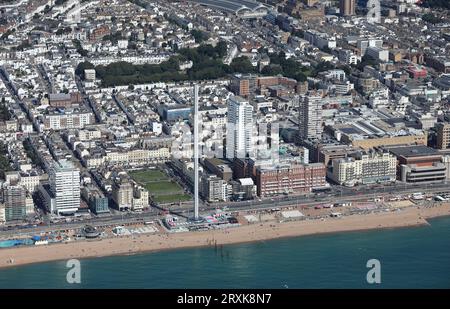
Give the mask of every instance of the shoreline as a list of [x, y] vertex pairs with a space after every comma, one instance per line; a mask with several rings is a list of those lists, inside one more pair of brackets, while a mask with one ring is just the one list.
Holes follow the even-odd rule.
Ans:
[[[314, 219], [282, 222], [270, 221], [239, 226], [233, 228], [194, 232], [145, 234], [97, 240], [62, 243], [48, 245], [10, 248], [0, 249], [0, 269], [31, 264], [74, 259], [97, 258], [122, 255], [132, 255], [144, 253], [201, 247], [210, 247], [233, 244], [249, 243], [277, 239], [347, 232], [359, 232], [371, 230], [386, 229], [429, 225], [427, 219], [450, 216], [450, 203], [432, 207], [420, 207], [416, 206], [388, 212], [349, 215], [338, 218]], [[12, 258], [15, 263], [9, 263]]]

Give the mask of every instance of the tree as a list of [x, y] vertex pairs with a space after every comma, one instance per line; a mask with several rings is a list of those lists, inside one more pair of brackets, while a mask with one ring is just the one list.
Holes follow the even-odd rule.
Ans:
[[6, 99], [3, 97], [0, 104], [0, 120], [10, 120], [11, 117], [6, 104]]
[[441, 8], [450, 9], [450, 1], [446, 0], [423, 0], [421, 5], [424, 7], [433, 8]]
[[[178, 51], [178, 55], [173, 56], [168, 60], [159, 64], [153, 64], [135, 65], [124, 62], [120, 62], [112, 63], [106, 66], [100, 65], [95, 68], [97, 77], [102, 80], [102, 85], [108, 87], [120, 85], [128, 85], [159, 82], [191, 80], [204, 80], [221, 78], [238, 70], [243, 73], [250, 72], [257, 72], [251, 64], [248, 58], [243, 57], [234, 61], [234, 67], [224, 64], [222, 58], [227, 54], [227, 44], [224, 42], [219, 42], [215, 47], [209, 44], [203, 44], [196, 48], [183, 48]], [[185, 72], [180, 70], [180, 63], [185, 61], [193, 61], [193, 66]], [[92, 66], [85, 63], [79, 67], [77, 72], [81, 75], [85, 68], [89, 68]]]
[[8, 156], [8, 152], [7, 145], [2, 141], [0, 141], [0, 168], [1, 176], [4, 177], [4, 172], [12, 170]]
[[248, 57], [242, 56], [240, 57], [234, 58], [230, 65], [233, 71], [239, 73], [253, 73], [257, 71], [250, 61]]
[[264, 67], [261, 73], [265, 75], [275, 75], [275, 73], [280, 74], [289, 78], [295, 79], [298, 81], [305, 81], [310, 74], [309, 69], [303, 66], [297, 61], [291, 58], [287, 59], [284, 52], [279, 52], [278, 54], [272, 53], [274, 54], [269, 54], [271, 64], [269, 68]]
[[325, 61], [321, 61], [323, 62], [319, 62], [317, 66], [314, 69], [312, 74], [313, 76], [317, 76], [318, 73], [333, 69], [335, 69], [335, 67], [332, 63]]
[[281, 66], [279, 65], [270, 65], [263, 67], [263, 69], [261, 70], [261, 74], [268, 76], [272, 76], [280, 74], [283, 74], [283, 70]]
[[118, 42], [118, 40], [124, 39], [124, 38], [120, 32], [116, 32], [105, 36], [101, 39], [104, 41], [111, 41], [112, 44], [117, 44]]
[[343, 72], [345, 72], [347, 76], [351, 75], [351, 69], [349, 65], [344, 65], [339, 68], [345, 71]]
[[76, 39], [72, 41], [74, 45], [77, 50], [77, 51], [81, 56], [86, 57], [88, 53], [88, 51], [82, 48], [81, 43], [79, 40]]
[[422, 16], [422, 20], [426, 22], [432, 23], [433, 24], [437, 24], [442, 22], [444, 21], [440, 18], [431, 13], [427, 13]]
[[194, 29], [192, 30], [191, 30], [190, 34], [193, 36], [196, 43], [201, 43], [206, 40], [208, 39], [208, 34], [200, 30]]
[[209, 44], [204, 44], [206, 45], [200, 45], [198, 48], [198, 49], [199, 54], [202, 54], [212, 58], [216, 57], [216, 50], [213, 46]]
[[219, 44], [218, 42], [215, 48], [217, 53], [219, 57], [224, 58], [222, 57], [226, 56], [228, 48], [227, 45], [228, 44], [224, 41], [219, 41]]

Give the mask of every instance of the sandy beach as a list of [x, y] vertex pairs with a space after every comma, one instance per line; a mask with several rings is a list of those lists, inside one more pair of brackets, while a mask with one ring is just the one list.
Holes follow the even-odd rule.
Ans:
[[279, 238], [328, 233], [413, 226], [428, 224], [427, 219], [442, 216], [450, 216], [450, 204], [444, 204], [434, 207], [411, 207], [398, 211], [363, 214], [344, 216], [340, 218], [331, 218], [312, 220], [293, 221], [280, 223], [276, 221], [245, 225], [238, 227], [221, 230], [214, 230], [198, 232], [174, 233], [145, 234], [98, 240], [63, 243], [41, 246], [20, 247], [7, 249], [0, 249], [0, 267], [8, 267], [26, 264], [75, 258], [82, 258], [129, 254], [141, 252], [193, 247], [221, 245], [259, 241]]

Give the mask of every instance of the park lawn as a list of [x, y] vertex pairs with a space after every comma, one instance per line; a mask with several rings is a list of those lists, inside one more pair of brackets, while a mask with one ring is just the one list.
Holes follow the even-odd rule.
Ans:
[[150, 182], [145, 184], [145, 188], [149, 191], [150, 195], [161, 195], [175, 193], [173, 194], [179, 193], [183, 193], [183, 189], [177, 184], [173, 182], [169, 181], [160, 181], [158, 182]]
[[171, 181], [169, 177], [159, 170], [140, 170], [136, 171], [132, 171], [128, 174], [137, 182], [144, 186], [146, 190], [148, 190], [150, 195], [155, 202], [160, 203], [172, 203], [188, 201], [193, 198], [189, 195], [184, 193], [183, 189], [180, 185], [175, 182]]
[[165, 180], [163, 181], [168, 180], [168, 178], [162, 171], [158, 170], [141, 170], [137, 171], [133, 171], [129, 173], [132, 178], [137, 182], [143, 184], [145, 184], [152, 181]]
[[172, 203], [179, 202], [188, 201], [192, 199], [192, 197], [186, 194], [172, 194], [170, 195], [159, 195], [154, 197], [153, 200], [158, 203]]

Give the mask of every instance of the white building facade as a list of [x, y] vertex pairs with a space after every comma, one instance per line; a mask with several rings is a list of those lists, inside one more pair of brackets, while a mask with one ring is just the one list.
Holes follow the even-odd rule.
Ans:
[[236, 96], [228, 99], [227, 133], [226, 144], [226, 154], [227, 158], [246, 158], [251, 152], [252, 148], [253, 126], [253, 106], [246, 100], [241, 97]]
[[78, 168], [74, 167], [70, 161], [62, 160], [53, 165], [49, 172], [50, 189], [54, 196], [55, 200], [54, 209], [49, 209], [57, 214], [64, 213], [74, 213], [80, 208], [80, 172]]

